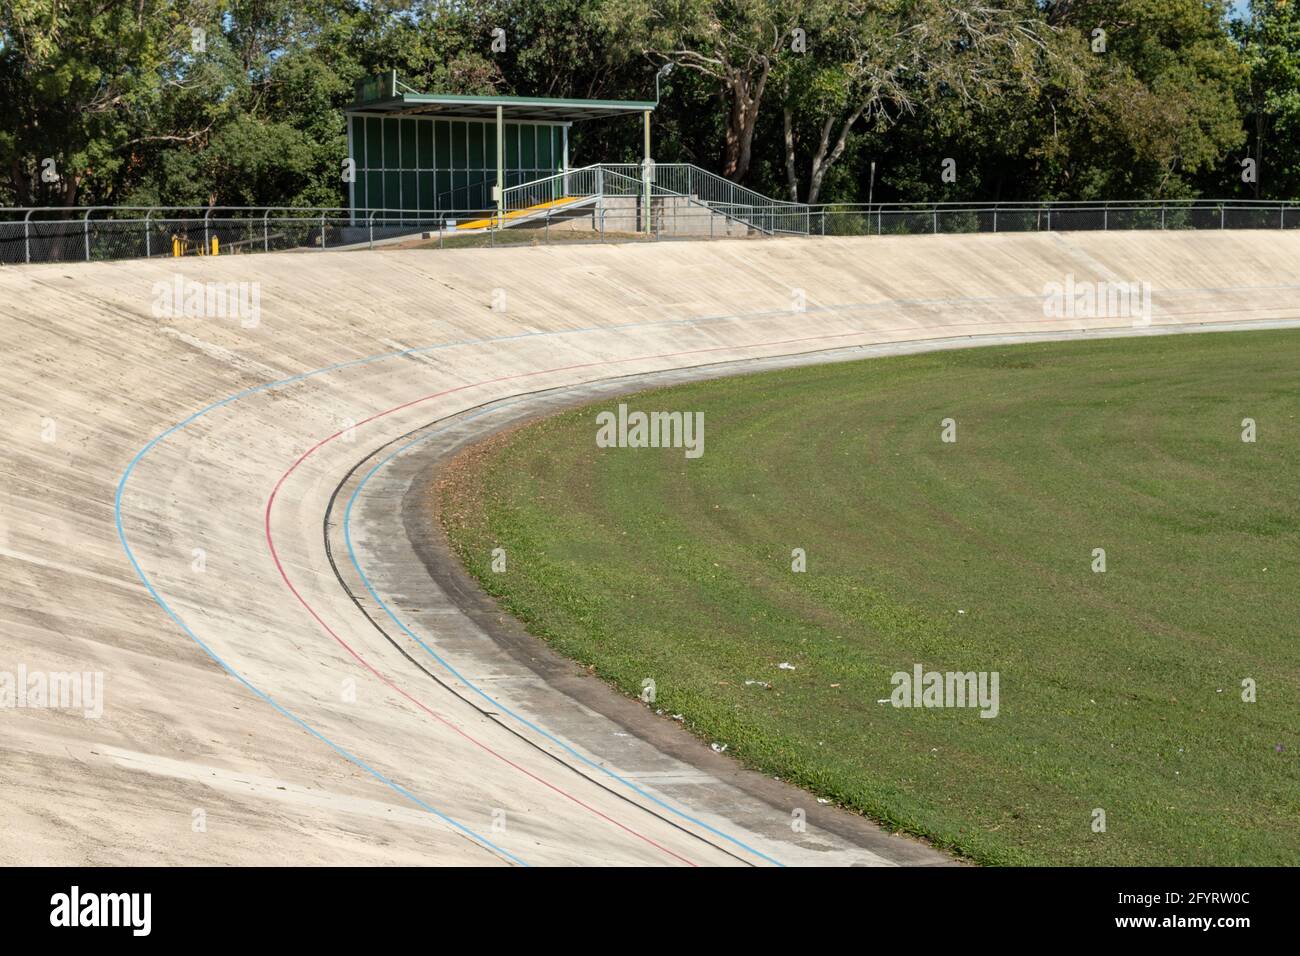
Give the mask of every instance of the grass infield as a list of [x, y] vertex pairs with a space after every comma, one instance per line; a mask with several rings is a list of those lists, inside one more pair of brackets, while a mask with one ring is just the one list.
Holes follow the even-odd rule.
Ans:
[[[1297, 864], [1300, 848], [1300, 332], [1206, 334], [975, 349], [802, 368], [679, 386], [601, 402], [530, 424], [463, 454], [438, 489], [440, 519], [470, 572], [536, 634], [632, 696], [653, 678], [657, 709], [752, 767], [987, 864]], [[687, 460], [681, 448], [597, 448], [597, 415], [621, 401], [631, 410], [704, 412], [704, 454]], [[925, 670], [999, 673], [998, 716], [983, 719], [978, 709], [893, 707], [891, 674]], [[506, 549], [506, 572], [491, 571], [493, 548]], [[806, 572], [791, 571], [794, 548], [806, 550]], [[956, 422], [956, 442], [940, 441], [946, 418]], [[1244, 418], [1256, 422], [1257, 441], [1242, 441]], [[1245, 679], [1256, 682], [1257, 701], [1243, 701]], [[1097, 548], [1105, 549], [1106, 570], [1093, 571]]]

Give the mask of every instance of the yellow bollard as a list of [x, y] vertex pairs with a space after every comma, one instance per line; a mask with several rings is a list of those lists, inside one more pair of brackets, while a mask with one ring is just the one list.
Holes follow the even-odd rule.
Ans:
[[181, 247], [179, 237], [173, 235], [173, 257], [181, 257]]
[[217, 256], [219, 251], [219, 246], [218, 237], [214, 236], [211, 239], [211, 255]]

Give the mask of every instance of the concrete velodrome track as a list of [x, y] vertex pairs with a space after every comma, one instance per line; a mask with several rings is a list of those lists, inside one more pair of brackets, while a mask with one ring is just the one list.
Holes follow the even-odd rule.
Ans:
[[[428, 520], [428, 489], [442, 455], [525, 414], [663, 379], [727, 373], [782, 362], [858, 357], [876, 346], [945, 347], [1028, 337], [1269, 326], [1300, 320], [1300, 236], [1280, 232], [953, 236], [266, 255], [199, 260], [50, 265], [0, 269], [1, 402], [4, 480], [0, 493], [0, 672], [103, 672], [103, 717], [50, 708], [0, 709], [0, 862], [54, 864], [938, 864], [945, 856], [736, 767], [670, 721], [614, 694], [502, 620], [453, 565]], [[1153, 327], [1134, 329], [1130, 319], [1045, 320], [1043, 286], [1075, 278], [1151, 282]], [[154, 317], [155, 284], [188, 281], [259, 283], [259, 320]], [[789, 826], [795, 808], [807, 809], [807, 832]]]

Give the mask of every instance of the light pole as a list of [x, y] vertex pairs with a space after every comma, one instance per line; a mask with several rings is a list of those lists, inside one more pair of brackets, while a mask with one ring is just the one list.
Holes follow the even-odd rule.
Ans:
[[[651, 157], [650, 118], [651, 110], [645, 110], [644, 116], [643, 203], [643, 231], [648, 233], [651, 225], [651, 213], [650, 209], [653, 177], [653, 162]], [[660, 87], [661, 79], [669, 75], [675, 67], [675, 62], [670, 61], [663, 64], [656, 73], [655, 77], [656, 87], [655, 105], [658, 106], [660, 99]]]
[[657, 107], [660, 99], [660, 82], [662, 78], [668, 76], [675, 69], [675, 64], [672, 60], [663, 64], [656, 74], [656, 97], [655, 102]]

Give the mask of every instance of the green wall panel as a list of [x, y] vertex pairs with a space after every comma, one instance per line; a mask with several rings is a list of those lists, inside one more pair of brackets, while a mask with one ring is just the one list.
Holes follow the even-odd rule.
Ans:
[[416, 121], [409, 119], [402, 119], [400, 123], [400, 154], [401, 158], [400, 165], [402, 169], [414, 169], [417, 164]]
[[434, 168], [433, 149], [433, 123], [428, 121], [417, 122], [418, 138], [418, 168], [426, 170]]
[[[482, 169], [486, 166], [483, 144], [483, 123], [470, 123], [467, 130], [468, 134], [468, 169]], [[489, 164], [495, 166], [495, 156]]]
[[387, 170], [399, 168], [400, 160], [398, 143], [399, 137], [399, 125], [398, 120], [390, 118], [383, 118], [383, 167]]
[[435, 165], [437, 169], [444, 170], [449, 169], [451, 165], [451, 140], [450, 123], [446, 121], [435, 121]]
[[549, 127], [536, 127], [537, 159], [536, 165], [541, 169], [550, 170], [554, 168], [552, 164], [552, 142], [551, 131]]
[[454, 170], [466, 168], [467, 162], [466, 131], [466, 122], [453, 122], [451, 129], [452, 134], [451, 167]]
[[510, 123], [505, 123], [504, 128], [506, 146], [505, 165], [507, 169], [517, 169], [519, 165], [519, 125]]
[[382, 122], [380, 118], [368, 117], [366, 121], [366, 132], [367, 151], [365, 164], [368, 168], [379, 169], [383, 167], [382, 140]]
[[520, 167], [525, 170], [532, 170], [537, 165], [536, 160], [535, 137], [536, 126], [527, 124], [520, 124]]
[[[418, 210], [486, 208], [491, 204], [491, 185], [496, 182], [496, 125], [490, 121], [404, 117], [350, 116], [351, 154], [356, 160], [358, 177], [351, 197], [355, 207]], [[508, 123], [504, 125], [505, 185], [510, 186], [547, 176], [563, 168], [564, 128], [548, 124]]]

